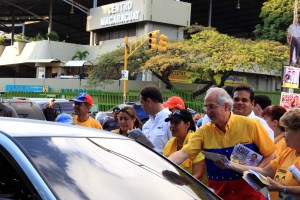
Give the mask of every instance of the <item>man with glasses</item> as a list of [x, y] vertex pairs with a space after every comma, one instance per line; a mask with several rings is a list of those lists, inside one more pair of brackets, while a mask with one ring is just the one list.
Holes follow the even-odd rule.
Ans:
[[172, 134], [170, 128], [170, 122], [165, 122], [165, 119], [168, 118], [171, 113], [168, 108], [163, 107], [163, 99], [162, 95], [160, 91], [157, 87], [153, 86], [146, 86], [140, 93], [139, 97], [142, 107], [147, 114], [149, 114], [149, 120], [143, 125], [142, 132], [147, 138], [154, 146], [154, 150], [160, 153], [162, 153], [166, 144], [168, 140], [172, 138]]
[[237, 86], [233, 91], [233, 108], [232, 112], [235, 114], [257, 119], [263, 126], [267, 131], [272, 141], [274, 141], [274, 133], [272, 129], [270, 128], [265, 120], [255, 115], [254, 111], [253, 113], [254, 101], [254, 93], [252, 89], [248, 86]]
[[75, 115], [73, 118], [73, 123], [76, 125], [84, 126], [92, 128], [101, 129], [103, 129], [100, 123], [96, 120], [89, 116], [89, 114], [90, 110], [93, 105], [92, 97], [88, 94], [84, 93], [80, 93], [75, 99], [70, 100], [70, 101], [74, 101], [74, 109]]
[[[210, 88], [207, 92], [204, 102], [204, 108], [211, 121], [197, 130], [186, 145], [184, 145], [182, 149], [170, 155], [168, 158], [177, 164], [181, 163], [190, 156], [195, 156], [202, 150], [226, 155], [229, 160], [230, 156], [236, 144], [241, 143], [254, 151], [264, 156], [264, 158], [258, 166], [264, 166], [270, 162], [275, 156], [275, 145], [269, 137], [267, 132], [260, 123], [256, 120], [233, 114], [231, 111], [233, 105], [233, 101], [229, 94], [222, 88]], [[256, 191], [248, 184], [244, 181], [241, 174], [237, 173], [232, 170], [228, 169], [226, 165], [221, 163], [214, 163], [213, 161], [206, 159], [206, 165], [208, 176], [208, 186], [214, 189], [216, 193], [224, 199], [253, 199], [265, 199], [261, 193]]]

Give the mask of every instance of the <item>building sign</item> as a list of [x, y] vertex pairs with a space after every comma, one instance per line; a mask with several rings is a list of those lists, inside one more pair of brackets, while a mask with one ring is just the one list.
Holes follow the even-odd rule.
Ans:
[[132, 1], [123, 1], [123, 2], [112, 4], [110, 4], [106, 6], [107, 10], [107, 13], [111, 16], [103, 17], [100, 20], [100, 25], [103, 26], [109, 26], [123, 24], [132, 22], [137, 21], [139, 20], [140, 12], [139, 10], [135, 11], [133, 11], [133, 5]]
[[171, 74], [168, 76], [170, 77], [168, 77], [171, 82], [188, 83], [192, 83], [200, 76], [196, 73], [182, 70], [173, 70]]
[[235, 86], [246, 85], [247, 83], [247, 77], [245, 76], [235, 76], [231, 75], [233, 76], [229, 76], [226, 80], [224, 84], [225, 85]]
[[[235, 86], [246, 85], [248, 81], [247, 82], [247, 77], [245, 76], [241, 76], [231, 75], [225, 80], [224, 85], [233, 86]], [[216, 82], [216, 84], [220, 84], [221, 82], [222, 74], [221, 74], [214, 75], [214, 78]]]
[[48, 92], [50, 91], [50, 87], [47, 85], [40, 86], [34, 85], [6, 85], [6, 92]]

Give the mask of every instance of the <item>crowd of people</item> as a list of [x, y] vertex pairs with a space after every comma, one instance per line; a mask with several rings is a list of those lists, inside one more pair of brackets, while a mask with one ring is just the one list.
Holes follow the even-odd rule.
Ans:
[[[94, 102], [89, 94], [81, 93], [75, 98], [69, 101], [74, 101], [74, 116], [63, 113], [58, 115], [53, 106], [55, 99], [50, 99], [49, 104], [44, 110], [47, 120], [105, 130], [131, 138], [130, 131], [140, 129], [142, 133], [153, 146], [153, 150], [163, 155], [180, 166], [196, 178], [206, 184], [224, 199], [267, 199], [262, 194], [251, 187], [242, 177], [244, 171], [253, 169], [268, 177], [270, 184], [267, 188], [271, 191], [271, 199], [300, 199], [300, 183], [288, 169], [291, 165], [296, 166], [296, 170], [300, 170], [300, 109], [296, 108], [289, 110], [277, 105], [273, 105], [269, 97], [265, 95], [255, 95], [253, 90], [248, 86], [229, 87], [221, 88], [213, 87], [208, 90], [204, 99], [204, 105], [203, 109], [206, 113], [192, 113], [187, 109], [184, 100], [177, 96], [172, 96], [164, 103], [161, 91], [156, 86], [147, 86], [139, 93], [139, 99], [143, 109], [150, 117], [143, 125], [133, 107], [126, 106], [121, 109], [117, 107], [113, 109], [111, 118], [106, 119], [102, 124], [88, 115]], [[232, 152], [237, 144], [241, 144], [253, 152], [242, 162], [235, 162], [230, 160]], [[216, 162], [205, 158], [201, 151], [223, 154], [228, 158], [228, 162]], [[6, 112], [14, 116], [13, 112], [7, 108]], [[258, 155], [262, 156], [261, 160], [257, 161]]]

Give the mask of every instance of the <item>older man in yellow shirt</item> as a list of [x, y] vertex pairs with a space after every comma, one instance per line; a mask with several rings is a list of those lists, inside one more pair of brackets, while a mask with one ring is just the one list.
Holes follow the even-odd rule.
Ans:
[[[235, 145], [241, 143], [254, 151], [264, 156], [264, 157], [259, 166], [264, 166], [270, 162], [275, 156], [275, 146], [264, 127], [260, 124], [258, 120], [233, 114], [231, 111], [233, 103], [232, 99], [224, 89], [220, 88], [210, 88], [207, 92], [204, 102], [204, 107], [208, 116], [211, 120], [211, 122], [199, 128], [191, 138], [188, 143], [180, 150], [170, 155], [169, 159], [178, 164], [182, 163], [187, 158], [191, 155], [195, 156], [202, 150], [226, 155], [228, 159], [229, 159]], [[206, 159], [206, 165], [208, 176], [208, 185], [215, 190], [216, 193], [224, 199], [265, 199], [262, 194], [256, 191], [242, 179], [242, 175], [230, 169], [220, 168], [212, 161]]]

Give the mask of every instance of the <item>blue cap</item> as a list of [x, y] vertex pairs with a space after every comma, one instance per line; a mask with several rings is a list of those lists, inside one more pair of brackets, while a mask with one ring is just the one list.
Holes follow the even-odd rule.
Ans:
[[56, 117], [56, 122], [64, 123], [73, 124], [73, 119], [71, 115], [64, 113], [60, 114]]
[[75, 99], [70, 100], [70, 101], [74, 101], [79, 103], [83, 103], [85, 102], [92, 106], [93, 106], [93, 103], [92, 98], [89, 94], [83, 93], [79, 93]]

